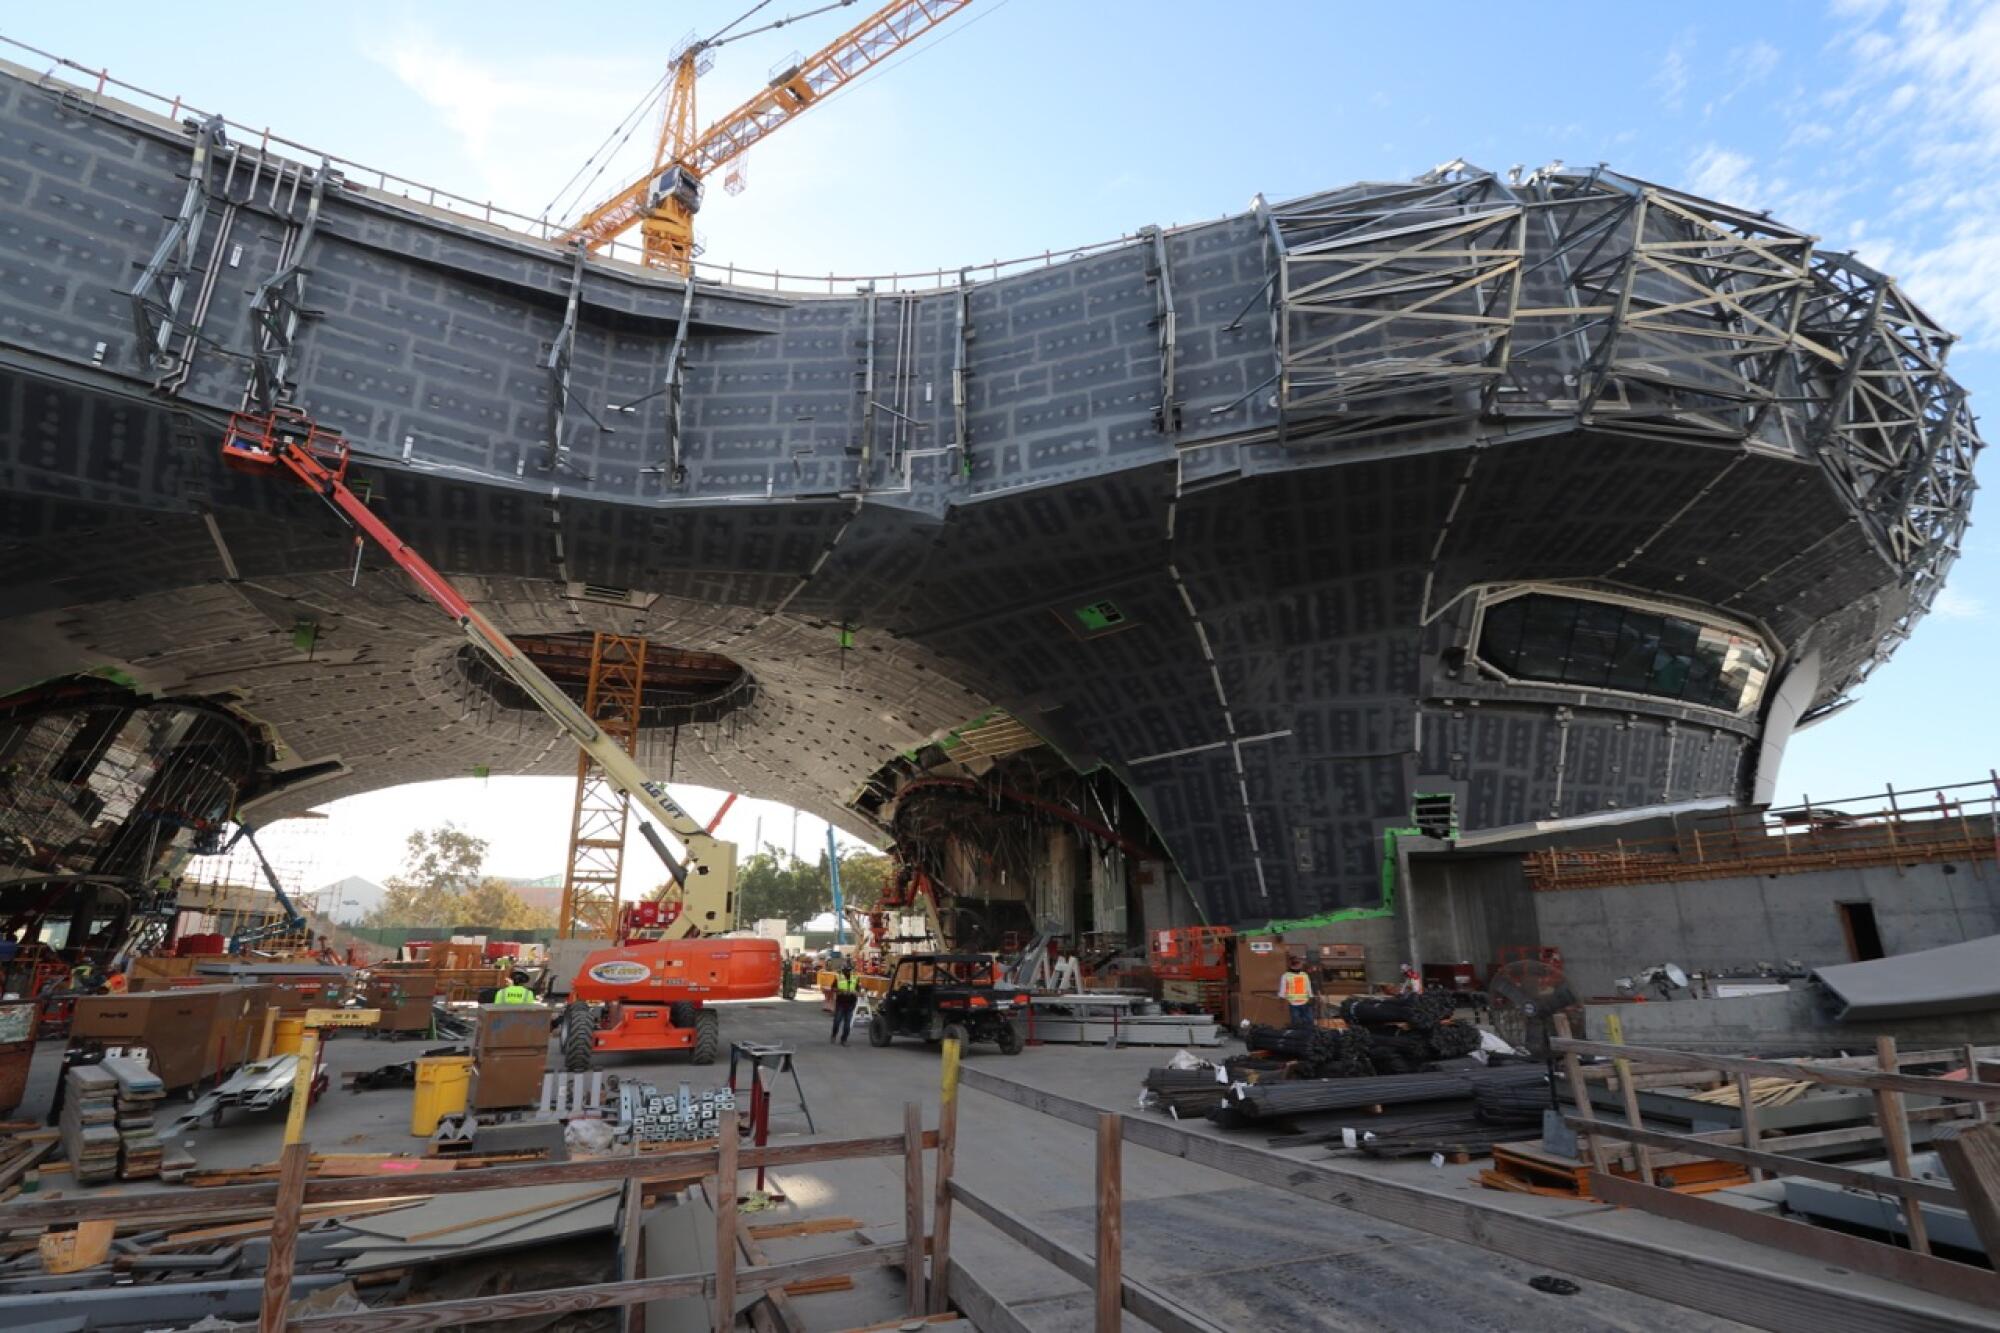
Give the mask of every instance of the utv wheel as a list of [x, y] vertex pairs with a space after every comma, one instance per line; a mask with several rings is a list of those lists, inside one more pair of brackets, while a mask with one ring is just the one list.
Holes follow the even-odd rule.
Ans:
[[867, 1031], [868, 1039], [871, 1045], [877, 1047], [888, 1047], [891, 1043], [892, 1035], [886, 1015], [877, 1012], [869, 1020]]
[[677, 1028], [691, 1028], [696, 1026], [697, 1017], [701, 1011], [697, 1005], [690, 1001], [676, 1001], [669, 1006], [669, 1014], [672, 1025]]
[[1003, 1020], [1000, 1026], [997, 1038], [999, 1048], [1004, 1055], [1018, 1055], [1024, 1047], [1024, 1039], [1020, 1028], [1011, 1021]]
[[597, 1017], [592, 1006], [581, 1002], [574, 1002], [563, 1010], [561, 1033], [561, 1047], [566, 1071], [573, 1073], [588, 1072], [592, 1066]]
[[962, 1054], [968, 1049], [971, 1043], [971, 1038], [966, 1026], [954, 1022], [944, 1028], [943, 1036], [945, 1040], [957, 1040]]
[[720, 1045], [719, 1017], [715, 1012], [704, 1010], [698, 1013], [693, 1025], [696, 1033], [695, 1042], [691, 1050], [691, 1063], [697, 1065], [709, 1065], [716, 1061]]

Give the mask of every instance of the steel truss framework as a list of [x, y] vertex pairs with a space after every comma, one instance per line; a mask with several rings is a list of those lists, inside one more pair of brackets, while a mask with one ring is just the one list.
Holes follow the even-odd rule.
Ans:
[[[621, 895], [623, 851], [629, 818], [629, 798], [617, 789], [585, 751], [579, 751], [569, 856], [558, 919], [561, 937], [608, 938], [615, 933]], [[644, 638], [597, 632], [593, 639], [584, 706], [587, 716], [629, 753], [634, 753], [641, 725], [647, 643]]]
[[1605, 170], [1494, 174], [1454, 161], [1410, 183], [1364, 184], [1274, 205], [1258, 201], [1274, 275], [1270, 302], [1282, 440], [1290, 448], [1336, 451], [1415, 438], [1448, 425], [1493, 438], [1578, 430], [1747, 448], [1817, 460], [1908, 591], [1907, 611], [1839, 690], [1850, 690], [1891, 652], [1929, 608], [1957, 554], [1968, 519], [1980, 441], [1962, 389], [1944, 373], [1951, 340], [1887, 278], [1850, 255], [1816, 250], [1813, 237], [1758, 215]]

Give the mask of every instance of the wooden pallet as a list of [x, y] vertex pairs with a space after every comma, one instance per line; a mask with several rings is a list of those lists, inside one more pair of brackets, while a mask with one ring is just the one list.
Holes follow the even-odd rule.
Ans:
[[[1485, 1187], [1522, 1193], [1587, 1200], [1596, 1198], [1588, 1186], [1593, 1164], [1547, 1153], [1535, 1142], [1495, 1145], [1492, 1150], [1493, 1165], [1479, 1172], [1478, 1180]], [[1751, 1183], [1748, 1171], [1737, 1164], [1708, 1159], [1675, 1158], [1654, 1167], [1655, 1185], [1682, 1194], [1699, 1194]], [[1622, 1178], [1639, 1179], [1637, 1170], [1624, 1162], [1613, 1161], [1609, 1172]]]

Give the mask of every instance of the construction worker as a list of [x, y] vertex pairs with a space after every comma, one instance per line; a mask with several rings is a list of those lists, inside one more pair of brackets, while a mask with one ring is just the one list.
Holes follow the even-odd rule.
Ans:
[[1302, 955], [1292, 954], [1288, 956], [1288, 966], [1280, 981], [1279, 996], [1289, 1007], [1289, 1025], [1293, 1027], [1315, 1027], [1312, 978], [1305, 970], [1305, 961]]
[[527, 985], [529, 978], [527, 973], [518, 970], [511, 973], [511, 984], [496, 991], [492, 1003], [507, 1005], [527, 1005], [536, 1003], [536, 998]]
[[858, 979], [855, 975], [851, 957], [843, 959], [834, 982], [834, 1012], [830, 1043], [837, 1039], [840, 1045], [846, 1046], [859, 997]]

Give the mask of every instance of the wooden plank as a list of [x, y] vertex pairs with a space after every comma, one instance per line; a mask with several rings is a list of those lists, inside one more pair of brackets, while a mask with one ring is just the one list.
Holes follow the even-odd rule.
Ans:
[[1122, 1141], [1121, 1116], [1107, 1112], [1099, 1119], [1096, 1150], [1095, 1333], [1120, 1333], [1122, 1322]]
[[[619, 1256], [619, 1278], [624, 1282], [640, 1277], [642, 1238], [642, 1222], [645, 1198], [645, 1187], [638, 1179], [628, 1179], [625, 1183], [622, 1201]], [[624, 1333], [643, 1333], [643, 1312], [639, 1306], [627, 1306], [619, 1322]]]
[[[1990, 1318], [1942, 1308], [1906, 1291], [1874, 1291], [1811, 1274], [1790, 1273], [1759, 1263], [1754, 1255], [1719, 1257], [1609, 1230], [1590, 1221], [1512, 1213], [1459, 1191], [1384, 1178], [1332, 1162], [1313, 1162], [1149, 1119], [1127, 1116], [1123, 1122], [1126, 1141], [1203, 1166], [1540, 1265], [1560, 1253], [1562, 1271], [1712, 1314], [1769, 1329], [1810, 1333], [1935, 1333], [1939, 1330], [1992, 1333]], [[969, 1067], [960, 1074], [964, 1085], [1088, 1128], [1103, 1108]]]
[[954, 1172], [958, 1090], [962, 1045], [956, 1038], [947, 1038], [943, 1044], [935, 1183], [932, 1221], [929, 1311], [935, 1316], [949, 1310], [950, 1295], [947, 1277], [950, 1265], [951, 1199], [949, 1184]]
[[[1739, 1071], [1735, 1076], [1740, 1111], [1742, 1147], [1754, 1153], [1759, 1150], [1759, 1136], [1755, 1103], [1751, 1089], [1751, 1075]], [[1763, 1167], [1752, 1166], [1751, 1171], [1752, 1182], [1758, 1182], [1766, 1178]], [[1647, 1184], [1654, 1183], [1648, 1179]]]
[[[1575, 1054], [1565, 1053], [1563, 1060], [1565, 1081], [1571, 1092], [1579, 1116], [1586, 1124], [1584, 1143], [1588, 1150], [1595, 1169], [1602, 1171], [1609, 1170], [1609, 1163], [1601, 1142], [1589, 1127], [1595, 1123], [1595, 1112], [1585, 1085], [1579, 1060]], [[1570, 1032], [1567, 1015], [1560, 1013], [1553, 1016], [1554, 1031], [1561, 1037], [1567, 1037]]]
[[[1897, 1177], [1908, 1179], [1912, 1174], [1910, 1163], [1911, 1156], [1907, 1125], [1904, 1119], [1902, 1097], [1893, 1090], [1879, 1087], [1875, 1092], [1878, 1124], [1881, 1128], [1891, 1169]], [[1920, 1254], [1930, 1254], [1930, 1246], [1920, 1201], [1906, 1195], [1902, 1198], [1909, 1244]], [[1890, 1036], [1879, 1036], [1876, 1041], [1877, 1061], [1886, 1073], [1895, 1074], [1898, 1068], [1895, 1039]]]
[[[1617, 1084], [1629, 1127], [1636, 1129], [1643, 1128], [1637, 1097], [1637, 1091], [1632, 1081], [1630, 1060], [1620, 1059], [1613, 1064], [1617, 1074]], [[1651, 1154], [1645, 1146], [1638, 1146], [1635, 1156], [1641, 1179], [1648, 1184], [1655, 1183]], [[1607, 1034], [1613, 1044], [1623, 1046], [1622, 1022], [1616, 1012], [1606, 1014]], [[1571, 1085], [1581, 1091], [1581, 1083]], [[1565, 1024], [1567, 1016], [1559, 1016]]]
[[[287, 1333], [413, 1333], [417, 1330], [459, 1327], [469, 1323], [512, 1318], [543, 1317], [603, 1308], [620, 1308], [662, 1299], [712, 1296], [717, 1289], [714, 1274], [694, 1273], [551, 1289], [543, 1291], [445, 1301], [300, 1318], [291, 1322]], [[888, 1244], [805, 1258], [737, 1274], [737, 1291], [759, 1293], [794, 1282], [837, 1273], [853, 1273], [896, 1266], [904, 1258], [901, 1244]]]
[[843, 1216], [813, 1219], [787, 1223], [775, 1223], [746, 1226], [747, 1234], [755, 1241], [795, 1238], [804, 1236], [857, 1230], [862, 1224], [858, 1218]]
[[259, 1327], [260, 1333], [282, 1333], [285, 1329], [303, 1194], [311, 1153], [309, 1145], [296, 1141], [287, 1143], [282, 1152], [262, 1294]]
[[[1991, 1309], [2000, 1308], [2000, 1274], [1837, 1231], [1795, 1221], [1770, 1212], [1755, 1211], [1605, 1175], [1592, 1176], [1592, 1189], [1604, 1202], [1627, 1206], [1864, 1274], [1901, 1283]], [[1965, 1327], [1933, 1320], [1918, 1322], [1919, 1327]], [[1802, 1320], [1792, 1326], [1807, 1327]]]
[[[1956, 1193], [1945, 1186], [1768, 1152], [1747, 1150], [1732, 1144], [1654, 1130], [1634, 1130], [1614, 1123], [1598, 1122], [1599, 1131], [1610, 1137], [1751, 1167], [1762, 1167], [1772, 1173], [1814, 1179], [1879, 1195], [1892, 1195], [1908, 1200], [1955, 1207]], [[1565, 1122], [1577, 1127], [1575, 1117], [1565, 1117]]]
[[905, 1203], [904, 1236], [905, 1251], [906, 1313], [912, 1317], [923, 1317], [927, 1312], [924, 1259], [925, 1226], [924, 1219], [923, 1135], [920, 1107], [914, 1102], [904, 1104], [905, 1149], [903, 1174]]
[[[971, 1193], [956, 1179], [949, 1186], [955, 1201], [1087, 1287], [1094, 1285], [1094, 1265], [1091, 1258], [1047, 1236], [1032, 1223]], [[1164, 1333], [1223, 1333], [1222, 1329], [1128, 1276], [1122, 1280], [1122, 1306]], [[964, 1272], [962, 1264], [953, 1271]], [[971, 1071], [965, 1073], [969, 1084]]]
[[1989, 1258], [2000, 1263], [2000, 1126], [1988, 1121], [1942, 1127], [1933, 1137], [1932, 1144], [1953, 1183], [1960, 1207], [1965, 1210]]
[[737, 1189], [738, 1149], [735, 1110], [725, 1106], [718, 1114], [718, 1155], [714, 1208], [717, 1230], [713, 1328], [719, 1333], [728, 1333], [736, 1324], [736, 1262], [738, 1239]]
[[1689, 1069], [1714, 1069], [1729, 1073], [1745, 1072], [1755, 1077], [1784, 1077], [1832, 1086], [1923, 1094], [1950, 1100], [2000, 1103], [2000, 1084], [1867, 1071], [1834, 1064], [1817, 1064], [1640, 1047], [1622, 1047], [1584, 1040], [1558, 1037], [1551, 1042], [1559, 1052], [1615, 1059], [1622, 1056]]
[[[0, 1231], [85, 1220], [96, 1217], [132, 1218], [213, 1214], [231, 1209], [269, 1209], [276, 1197], [275, 1182], [208, 1188], [193, 1198], [179, 1190], [158, 1190], [128, 1195], [33, 1200], [0, 1206]], [[634, 1176], [650, 1182], [692, 1184], [714, 1173], [714, 1153], [675, 1153], [456, 1171], [422, 1177], [421, 1193], [432, 1196], [489, 1188], [620, 1180]], [[891, 1136], [745, 1148], [739, 1153], [740, 1168], [779, 1167], [825, 1161], [901, 1155], [905, 1147], [902, 1134]], [[382, 1177], [308, 1179], [305, 1196], [308, 1202], [340, 1202], [405, 1196], [414, 1192], [407, 1180]], [[934, 1133], [925, 1133], [926, 1146], [936, 1146]]]
[[[1966, 1043], [1960, 1052], [1965, 1068], [1965, 1078], [1969, 1081], [1977, 1081], [1979, 1077], [1979, 1059], [1977, 1049], [1973, 1043]], [[1988, 1119], [1989, 1113], [1987, 1107], [1982, 1103], [1974, 1102], [1975, 1118], [1982, 1121]]]
[[[761, 1333], [803, 1333], [803, 1322], [790, 1299], [792, 1292], [787, 1288], [774, 1288], [752, 1303], [749, 1312], [754, 1327]], [[758, 1229], [749, 1226], [739, 1218], [737, 1241], [744, 1259], [753, 1267], [769, 1266], [772, 1262], [754, 1234]], [[852, 1219], [834, 1219], [846, 1222]]]

